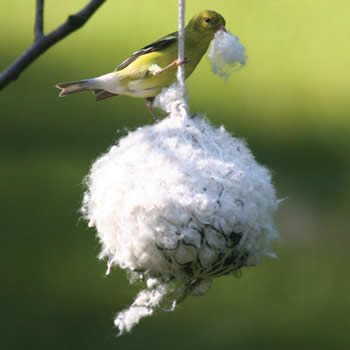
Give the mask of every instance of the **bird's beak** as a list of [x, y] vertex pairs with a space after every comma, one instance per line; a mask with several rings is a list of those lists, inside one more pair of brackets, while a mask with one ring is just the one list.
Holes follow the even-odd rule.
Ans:
[[222, 25], [218, 27], [216, 31], [222, 30], [222, 31], [226, 32], [227, 31], [225, 27], [225, 25]]

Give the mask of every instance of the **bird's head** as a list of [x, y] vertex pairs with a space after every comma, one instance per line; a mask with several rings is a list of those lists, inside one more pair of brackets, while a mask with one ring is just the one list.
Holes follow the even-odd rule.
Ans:
[[225, 25], [226, 23], [224, 18], [218, 13], [212, 10], [204, 10], [192, 18], [188, 24], [188, 27], [192, 30], [196, 32], [201, 33], [201, 35], [207, 35], [213, 38], [216, 31], [221, 30], [225, 30]]

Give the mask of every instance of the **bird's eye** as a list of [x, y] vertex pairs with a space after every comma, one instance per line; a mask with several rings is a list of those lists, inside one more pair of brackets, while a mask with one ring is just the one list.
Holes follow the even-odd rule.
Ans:
[[206, 23], [210, 22], [210, 18], [205, 18], [205, 22], [208, 22]]

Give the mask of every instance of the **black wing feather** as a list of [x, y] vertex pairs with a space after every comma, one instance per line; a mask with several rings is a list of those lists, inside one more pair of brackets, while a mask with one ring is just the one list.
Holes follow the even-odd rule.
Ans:
[[133, 62], [139, 57], [145, 54], [147, 54], [151, 52], [158, 51], [167, 47], [173, 43], [177, 41], [178, 33], [174, 32], [162, 38], [157, 41], [150, 44], [135, 52], [128, 58], [121, 63], [114, 71], [118, 71], [121, 70], [125, 68]]

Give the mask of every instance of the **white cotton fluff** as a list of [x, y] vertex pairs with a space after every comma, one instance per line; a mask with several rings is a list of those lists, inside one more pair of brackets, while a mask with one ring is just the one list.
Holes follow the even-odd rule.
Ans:
[[117, 315], [115, 322], [121, 333], [129, 331], [143, 317], [151, 315], [157, 307], [172, 309], [189, 295], [203, 295], [208, 290], [213, 279], [220, 276], [237, 273], [241, 267], [256, 265], [263, 256], [272, 254], [269, 248], [270, 243], [277, 235], [272, 218], [278, 205], [270, 173], [266, 168], [258, 164], [244, 142], [231, 136], [223, 127], [213, 127], [205, 118], [198, 115], [192, 118], [178, 117], [177, 110], [181, 107], [175, 97], [180, 96], [175, 88], [170, 88], [163, 93], [160, 99], [160, 105], [166, 106], [165, 100], [172, 101], [167, 108], [171, 115], [154, 125], [141, 127], [124, 137], [105, 154], [95, 161], [87, 178], [87, 190], [84, 198], [83, 211], [91, 226], [95, 227], [102, 246], [100, 257], [107, 258], [109, 267], [117, 266], [128, 271], [132, 280], [144, 280], [147, 287], [141, 291], [131, 306]]
[[226, 78], [230, 75], [232, 71], [240, 68], [245, 65], [247, 57], [246, 58], [245, 48], [239, 41], [237, 37], [232, 35], [230, 32], [220, 30], [217, 31], [213, 40], [208, 54], [208, 57], [211, 63], [212, 69], [214, 73]]

